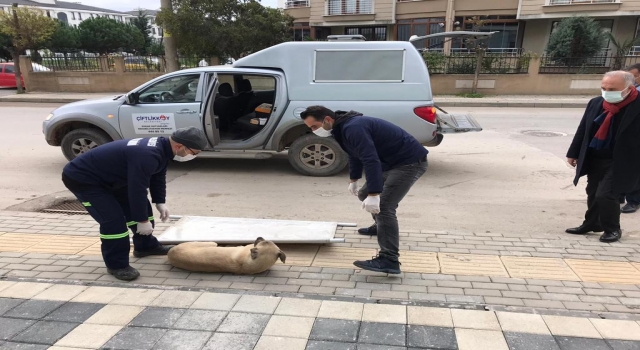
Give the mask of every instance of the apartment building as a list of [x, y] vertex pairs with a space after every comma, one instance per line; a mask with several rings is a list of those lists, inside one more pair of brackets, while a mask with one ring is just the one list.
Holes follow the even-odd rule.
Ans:
[[0, 10], [5, 11], [9, 11], [12, 4], [16, 3], [20, 6], [27, 6], [41, 9], [48, 17], [57, 19], [70, 25], [79, 25], [81, 22], [90, 18], [101, 17], [111, 18], [121, 22], [125, 22], [126, 13], [107, 9], [84, 5], [76, 2], [61, 1], [53, 0], [0, 0]]
[[[423, 35], [456, 30], [498, 31], [489, 41], [489, 50], [496, 52], [525, 51], [543, 54], [551, 34], [560, 19], [574, 15], [586, 15], [594, 17], [601, 25], [604, 31], [609, 31], [622, 39], [638, 35], [638, 21], [640, 14], [640, 0], [285, 0], [279, 4], [294, 18], [294, 40], [316, 39], [321, 40], [332, 34], [362, 34], [369, 40], [407, 40], [413, 35]], [[463, 41], [432, 41], [421, 44], [430, 48], [451, 51], [468, 51]]]
[[136, 10], [126, 12], [126, 22], [130, 23], [139, 15], [139, 11], [146, 15], [148, 19], [150, 27], [150, 36], [155, 40], [159, 41], [162, 37], [163, 33], [161, 28], [156, 24], [156, 17], [159, 10], [152, 10], [140, 8]]

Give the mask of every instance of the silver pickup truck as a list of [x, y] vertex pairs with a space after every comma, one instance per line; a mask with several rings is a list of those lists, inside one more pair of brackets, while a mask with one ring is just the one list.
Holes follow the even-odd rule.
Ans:
[[100, 145], [113, 140], [168, 135], [178, 128], [192, 126], [201, 127], [208, 137], [210, 146], [201, 156], [242, 154], [264, 158], [278, 152], [288, 151], [288, 157], [293, 168], [302, 174], [314, 176], [331, 176], [343, 170], [347, 164], [347, 156], [332, 138], [321, 138], [314, 135], [300, 120], [299, 113], [308, 106], [320, 104], [334, 110], [355, 110], [372, 117], [383, 118], [403, 128], [428, 147], [440, 144], [444, 133], [480, 131], [481, 127], [471, 116], [445, 114], [434, 107], [428, 69], [418, 50], [409, 42], [371, 42], [338, 40], [325, 42], [288, 42], [268, 48], [236, 61], [231, 65], [205, 67], [183, 70], [163, 75], [140, 86], [127, 94], [108, 98], [71, 103], [54, 110], [44, 121], [43, 132], [47, 142], [53, 146], [60, 146], [65, 157], [69, 160]]

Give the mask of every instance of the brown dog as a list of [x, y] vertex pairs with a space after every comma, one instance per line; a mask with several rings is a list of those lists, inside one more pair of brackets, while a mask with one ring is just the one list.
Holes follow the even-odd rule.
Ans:
[[168, 254], [168, 258], [171, 265], [185, 270], [197, 272], [224, 272], [238, 274], [256, 274], [267, 270], [274, 265], [278, 258], [284, 263], [286, 259], [285, 253], [280, 250], [273, 242], [264, 240], [262, 237], [258, 237], [254, 243], [246, 246], [228, 247], [218, 247], [216, 243], [210, 242], [193, 242], [183, 243], [176, 246], [169, 250]]

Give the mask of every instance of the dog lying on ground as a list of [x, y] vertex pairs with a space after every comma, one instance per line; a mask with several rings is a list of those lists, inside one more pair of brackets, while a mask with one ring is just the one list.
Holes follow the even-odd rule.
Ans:
[[218, 247], [216, 243], [212, 242], [189, 242], [180, 244], [169, 250], [168, 255], [169, 263], [174, 266], [186, 270], [196, 272], [222, 272], [238, 274], [256, 274], [267, 270], [276, 263], [278, 258], [284, 263], [286, 259], [285, 253], [280, 250], [273, 242], [264, 240], [262, 237], [258, 237], [254, 243], [246, 246], [228, 247]]

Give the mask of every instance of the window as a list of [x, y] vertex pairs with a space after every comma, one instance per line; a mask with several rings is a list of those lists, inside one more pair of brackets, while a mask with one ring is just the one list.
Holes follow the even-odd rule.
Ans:
[[[497, 49], [518, 48], [518, 30], [520, 29], [518, 21], [515, 16], [501, 15], [494, 15], [492, 16], [458, 17], [455, 18], [456, 27], [453, 30], [462, 29], [460, 30], [487, 32], [496, 31], [498, 32], [491, 36], [487, 44], [488, 49]], [[467, 49], [466, 44], [463, 39], [457, 39], [452, 41], [452, 49]]]
[[4, 72], [5, 73], [15, 73], [15, 70], [13, 65], [7, 65], [9, 64], [3, 66], [5, 67]]
[[387, 27], [350, 27], [352, 28], [347, 27], [345, 30], [345, 35], [363, 35], [367, 41], [387, 41]]
[[46, 16], [50, 18], [51, 18], [51, 14], [49, 10], [46, 11]]
[[63, 12], [59, 12], [57, 15], [58, 20], [64, 23], [68, 23], [68, 18], [67, 14]]
[[[609, 19], [595, 19], [594, 21], [600, 25], [603, 34], [607, 32], [611, 32], [612, 30], [613, 24], [613, 20]], [[552, 23], [551, 30], [550, 34], [553, 34], [557, 28], [558, 24], [559, 26], [560, 21], [553, 21]], [[608, 49], [610, 44], [610, 40], [606, 37], [604, 38], [607, 38], [604, 43], [603, 51], [606, 51], [602, 53], [605, 54]]]
[[269, 76], [249, 75], [243, 75], [242, 78], [248, 80], [251, 85], [252, 91], [275, 91], [275, 79]]
[[79, 11], [78, 13], [78, 18], [81, 22], [83, 20], [82, 15]]
[[166, 79], [156, 83], [140, 93], [139, 99], [140, 103], [192, 103], [196, 102], [196, 95], [198, 84], [199, 84], [200, 74], [191, 74], [189, 75], [183, 75]]
[[309, 23], [294, 23], [293, 26], [293, 40], [296, 41], [303, 41], [308, 39], [311, 38], [311, 30], [309, 26]]
[[328, 36], [331, 35], [331, 28], [323, 27], [316, 27], [315, 30], [315, 39], [318, 40], [327, 40]]
[[72, 16], [72, 20], [76, 20], [75, 12], [71, 12]]
[[404, 62], [405, 50], [316, 50], [314, 60], [314, 82], [340, 82], [344, 83], [353, 82], [402, 82], [404, 79]]
[[[399, 41], [408, 41], [412, 35], [421, 36], [444, 32], [444, 26], [445, 18], [422, 18], [424, 19], [403, 20], [399, 20], [396, 26], [396, 39]], [[437, 39], [423, 40], [416, 43], [416, 48], [443, 48], [443, 39]]]
[[152, 34], [155, 35], [156, 35], [156, 28], [152, 28]]

